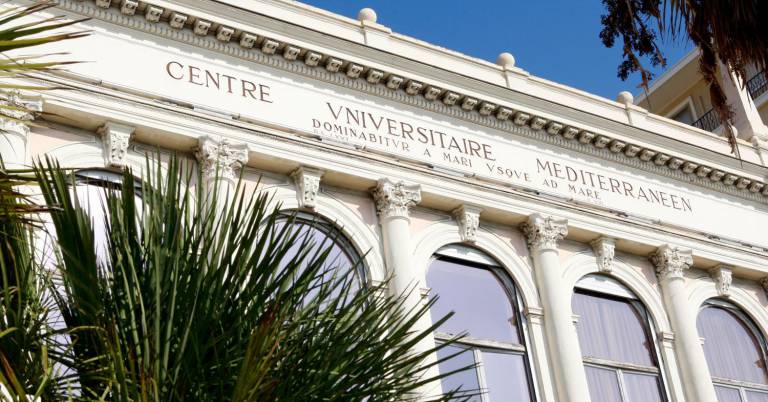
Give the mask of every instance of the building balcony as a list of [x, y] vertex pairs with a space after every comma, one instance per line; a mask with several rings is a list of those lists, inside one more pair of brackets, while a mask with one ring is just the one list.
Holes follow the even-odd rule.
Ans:
[[692, 125], [703, 130], [713, 132], [722, 124], [714, 109], [709, 109], [706, 113], [702, 115], [699, 119], [692, 123]]
[[749, 93], [752, 99], [755, 100], [761, 95], [767, 91], [768, 91], [768, 75], [764, 69], [748, 80], [746, 86]]

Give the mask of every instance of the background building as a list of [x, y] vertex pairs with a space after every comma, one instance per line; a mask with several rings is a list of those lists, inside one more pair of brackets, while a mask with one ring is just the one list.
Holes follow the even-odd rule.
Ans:
[[[392, 32], [367, 9], [354, 20], [288, 0], [155, 0], [60, 0], [55, 13], [92, 18], [81, 25], [94, 33], [87, 38], [49, 46], [49, 52], [69, 51], [63, 58], [87, 61], [60, 72], [28, 78], [30, 82], [69, 86], [71, 90], [12, 96], [4, 101], [38, 108], [34, 125], [5, 120], [9, 141], [0, 143], [0, 151], [8, 163], [25, 164], [42, 155], [54, 156], [64, 165], [105, 177], [127, 165], [140, 175], [146, 154], [177, 152], [195, 160], [206, 175], [208, 186], [228, 187], [241, 172], [249, 186], [272, 192], [285, 208], [324, 219], [324, 231], [344, 234], [338, 248], [348, 255], [364, 255], [367, 281], [380, 281], [392, 275], [392, 293], [418, 287], [410, 302], [419, 304], [435, 293], [442, 296], [433, 313], [457, 310], [457, 317], [435, 334], [435, 342], [467, 329], [465, 361], [478, 361], [479, 369], [445, 382], [487, 389], [483, 401], [623, 401], [768, 402], [765, 335], [768, 331], [768, 235], [767, 149], [755, 117], [744, 111], [748, 124], [739, 127], [740, 160], [733, 157], [724, 136], [692, 126], [708, 109], [688, 59], [637, 101], [627, 92], [612, 101], [530, 75], [507, 53], [492, 64]], [[217, 169], [225, 174], [222, 180], [211, 179]]]

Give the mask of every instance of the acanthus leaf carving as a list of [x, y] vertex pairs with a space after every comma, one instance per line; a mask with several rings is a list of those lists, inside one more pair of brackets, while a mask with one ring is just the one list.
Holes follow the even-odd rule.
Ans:
[[301, 166], [290, 174], [296, 186], [297, 194], [297, 199], [299, 208], [315, 208], [317, 195], [319, 191], [321, 179], [324, 173], [323, 170]]
[[453, 211], [453, 215], [459, 226], [459, 234], [463, 242], [475, 243], [477, 239], [477, 233], [479, 226], [481, 210], [480, 208], [468, 205], [463, 205]]
[[710, 275], [715, 282], [716, 287], [718, 295], [722, 297], [730, 297], [730, 289], [732, 282], [732, 268], [724, 265], [720, 265], [711, 270]]
[[134, 135], [135, 128], [130, 126], [113, 122], [107, 122], [99, 128], [97, 132], [102, 136], [105, 164], [107, 167], [125, 167], [127, 163], [128, 148]]
[[567, 220], [555, 218], [551, 216], [543, 216], [539, 214], [533, 214], [520, 227], [526, 237], [529, 248], [533, 250], [553, 249], [557, 249], [557, 243], [568, 235]]
[[370, 190], [371, 191], [376, 204], [377, 213], [381, 219], [392, 217], [408, 217], [410, 207], [418, 204], [421, 200], [421, 191], [419, 185], [407, 185], [401, 181], [396, 183], [386, 179], [380, 179], [377, 186]]
[[669, 245], [665, 245], [658, 248], [649, 258], [655, 267], [658, 278], [663, 279], [682, 278], [685, 271], [691, 268], [693, 263], [692, 256], [692, 251]]
[[28, 135], [30, 130], [27, 122], [34, 120], [36, 116], [36, 112], [42, 111], [42, 100], [30, 100], [22, 98], [19, 90], [12, 90], [10, 91], [0, 91], [0, 105], [6, 106], [0, 109], [0, 128], [4, 132], [9, 133], [13, 133], [24, 136]]
[[214, 178], [218, 172], [220, 178], [232, 180], [237, 177], [238, 171], [248, 162], [248, 148], [246, 144], [240, 143], [235, 143], [227, 139], [218, 140], [208, 136], [203, 136], [198, 141], [198, 147], [196, 153], [196, 158], [200, 164], [203, 175], [207, 178]]
[[601, 237], [591, 242], [592, 247], [597, 260], [597, 267], [600, 272], [608, 273], [612, 272], [613, 266], [613, 262], [615, 255], [615, 239], [607, 237]]

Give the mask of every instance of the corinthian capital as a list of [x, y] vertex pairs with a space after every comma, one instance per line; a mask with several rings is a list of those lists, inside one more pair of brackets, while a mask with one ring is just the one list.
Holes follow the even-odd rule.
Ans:
[[417, 204], [421, 201], [420, 185], [405, 185], [402, 181], [395, 183], [387, 179], [381, 179], [376, 187], [371, 190], [374, 199], [376, 204], [377, 213], [380, 218], [397, 217], [409, 217], [409, 208]]
[[201, 166], [201, 170], [206, 178], [214, 178], [218, 170], [219, 177], [226, 179], [235, 179], [239, 170], [248, 162], [248, 148], [246, 144], [238, 143], [234, 143], [227, 139], [218, 140], [208, 136], [204, 136], [199, 139], [196, 157]]
[[682, 278], [684, 271], [691, 268], [692, 264], [692, 251], [687, 249], [682, 249], [678, 247], [669, 245], [663, 245], [657, 249], [657, 251], [650, 255], [650, 259], [653, 264], [660, 279]]
[[540, 249], [556, 249], [558, 241], [564, 238], [568, 234], [567, 219], [558, 219], [551, 216], [543, 216], [539, 214], [534, 214], [528, 217], [527, 222], [523, 223], [520, 227], [527, 239], [529, 248], [533, 250]]

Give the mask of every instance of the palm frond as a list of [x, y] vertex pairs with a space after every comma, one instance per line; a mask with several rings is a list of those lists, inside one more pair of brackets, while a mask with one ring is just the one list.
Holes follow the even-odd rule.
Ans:
[[[278, 207], [272, 208], [269, 194], [244, 192], [239, 183], [233, 198], [207, 194], [204, 186], [191, 187], [204, 179], [174, 156], [162, 170], [159, 162], [149, 162], [138, 186], [130, 170], [124, 171], [121, 187], [104, 189], [108, 257], [98, 260], [95, 229], [83, 202], [72, 188], [76, 183], [51, 160], [36, 169], [47, 204], [58, 207], [52, 214], [61, 258], [62, 285], [58, 301], [68, 327], [81, 328], [68, 360], [79, 375], [72, 379], [81, 394], [106, 395], [109, 400], [146, 400], [169, 401], [196, 400], [315, 400], [338, 401], [361, 400], [408, 401], [418, 398], [418, 389], [441, 379], [429, 374], [432, 366], [426, 363], [435, 349], [416, 351], [416, 344], [431, 336], [433, 328], [418, 332], [413, 329], [429, 309], [429, 305], [407, 306], [405, 296], [386, 296], [383, 286], [355, 286], [355, 268], [341, 271], [329, 258], [329, 244], [314, 244], [314, 240], [296, 228]], [[448, 400], [455, 394], [450, 393], [436, 400]]]

